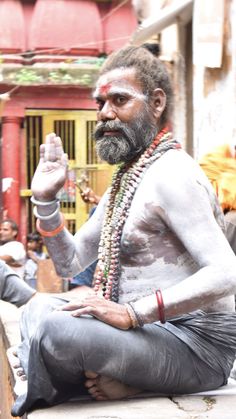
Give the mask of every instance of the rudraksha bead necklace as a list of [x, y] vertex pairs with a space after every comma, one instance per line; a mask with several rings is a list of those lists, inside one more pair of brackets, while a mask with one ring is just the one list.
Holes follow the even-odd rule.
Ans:
[[150, 165], [169, 149], [177, 148], [181, 147], [179, 143], [172, 139], [172, 134], [167, 128], [163, 128], [146, 151], [136, 160], [130, 163], [122, 163], [113, 176], [108, 198], [108, 203], [106, 208], [98, 251], [98, 261], [95, 279], [95, 291], [98, 292], [102, 284], [103, 298], [117, 302], [119, 297], [119, 280], [121, 271], [120, 262], [120, 249], [122, 232], [126, 220], [129, 214], [129, 210], [135, 193], [138, 186], [142, 179], [144, 173]]

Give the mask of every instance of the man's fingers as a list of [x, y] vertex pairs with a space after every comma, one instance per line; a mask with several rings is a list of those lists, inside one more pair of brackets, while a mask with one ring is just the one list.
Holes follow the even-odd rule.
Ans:
[[[46, 136], [45, 143], [41, 149], [40, 152], [40, 156], [44, 158], [44, 161], [52, 161], [52, 162], [56, 161], [61, 160], [63, 155], [63, 157], [64, 158], [63, 163], [66, 158], [67, 159], [66, 154], [64, 157], [64, 153], [61, 138], [57, 136], [56, 135], [55, 133], [51, 133]], [[66, 163], [67, 163], [67, 161], [66, 159]]]
[[81, 304], [77, 302], [78, 303], [68, 303], [64, 305], [57, 308], [57, 310], [68, 311], [76, 310], [77, 309], [81, 307]]
[[90, 306], [88, 306], [83, 308], [82, 308], [72, 311], [71, 314], [73, 317], [80, 317], [82, 315], [93, 315], [94, 313], [94, 308]]
[[49, 144], [54, 142], [56, 137], [56, 134], [54, 133], [49, 133], [48, 135], [47, 133], [45, 140], [45, 144]]
[[54, 140], [55, 150], [57, 159], [61, 159], [61, 158], [64, 153], [62, 142], [60, 137], [56, 136]]
[[40, 149], [40, 159], [43, 159], [44, 161], [45, 148], [45, 144], [41, 144], [40, 147], [39, 151]]

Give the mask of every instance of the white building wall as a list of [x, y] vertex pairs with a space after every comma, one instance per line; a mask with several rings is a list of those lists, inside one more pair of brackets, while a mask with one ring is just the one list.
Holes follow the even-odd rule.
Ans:
[[[198, 0], [194, 0], [193, 14], [201, 9], [202, 19], [198, 33], [200, 48], [194, 56], [192, 91], [193, 91], [193, 156], [197, 159], [216, 145], [225, 142], [236, 142], [236, 0]], [[186, 83], [185, 51], [184, 28], [177, 24], [162, 31], [160, 36], [162, 53], [167, 60], [172, 60], [174, 76], [175, 102], [174, 130], [177, 137], [187, 149], [191, 141], [187, 137], [186, 124], [188, 116], [186, 109]], [[143, 18], [154, 16], [158, 19], [158, 10], [177, 0], [133, 0], [133, 5]], [[222, 63], [219, 63], [222, 45], [223, 49]], [[204, 67], [204, 53], [205, 55], [205, 65], [211, 65], [217, 68]], [[178, 27], [173, 35], [173, 26]], [[223, 44], [219, 43], [221, 38], [223, 39]], [[222, 37], [220, 32], [222, 29]], [[193, 51], [195, 52], [193, 43]]]
[[193, 87], [193, 116], [194, 124], [193, 128], [194, 132], [194, 157], [198, 159], [216, 145], [226, 142], [232, 142], [236, 134], [236, 38], [236, 0], [225, 0], [224, 46], [224, 53], [221, 68], [217, 69], [210, 69], [197, 64], [194, 66]]

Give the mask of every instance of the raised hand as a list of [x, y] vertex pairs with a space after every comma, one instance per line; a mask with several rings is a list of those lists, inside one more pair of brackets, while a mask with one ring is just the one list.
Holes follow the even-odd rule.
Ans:
[[65, 182], [67, 173], [68, 160], [68, 156], [64, 152], [62, 145], [61, 139], [54, 132], [46, 136], [46, 142], [40, 146], [40, 159], [31, 184], [32, 193], [37, 200], [44, 201], [50, 201], [55, 199], [57, 193], [63, 186]]

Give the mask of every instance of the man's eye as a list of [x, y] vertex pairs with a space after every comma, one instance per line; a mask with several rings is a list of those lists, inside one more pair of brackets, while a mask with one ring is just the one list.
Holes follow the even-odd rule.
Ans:
[[101, 100], [96, 100], [97, 108], [98, 111], [101, 111], [103, 107], [105, 102]]
[[127, 101], [128, 100], [127, 97], [121, 96], [117, 96], [114, 101], [118, 106], [121, 105], [125, 104]]

